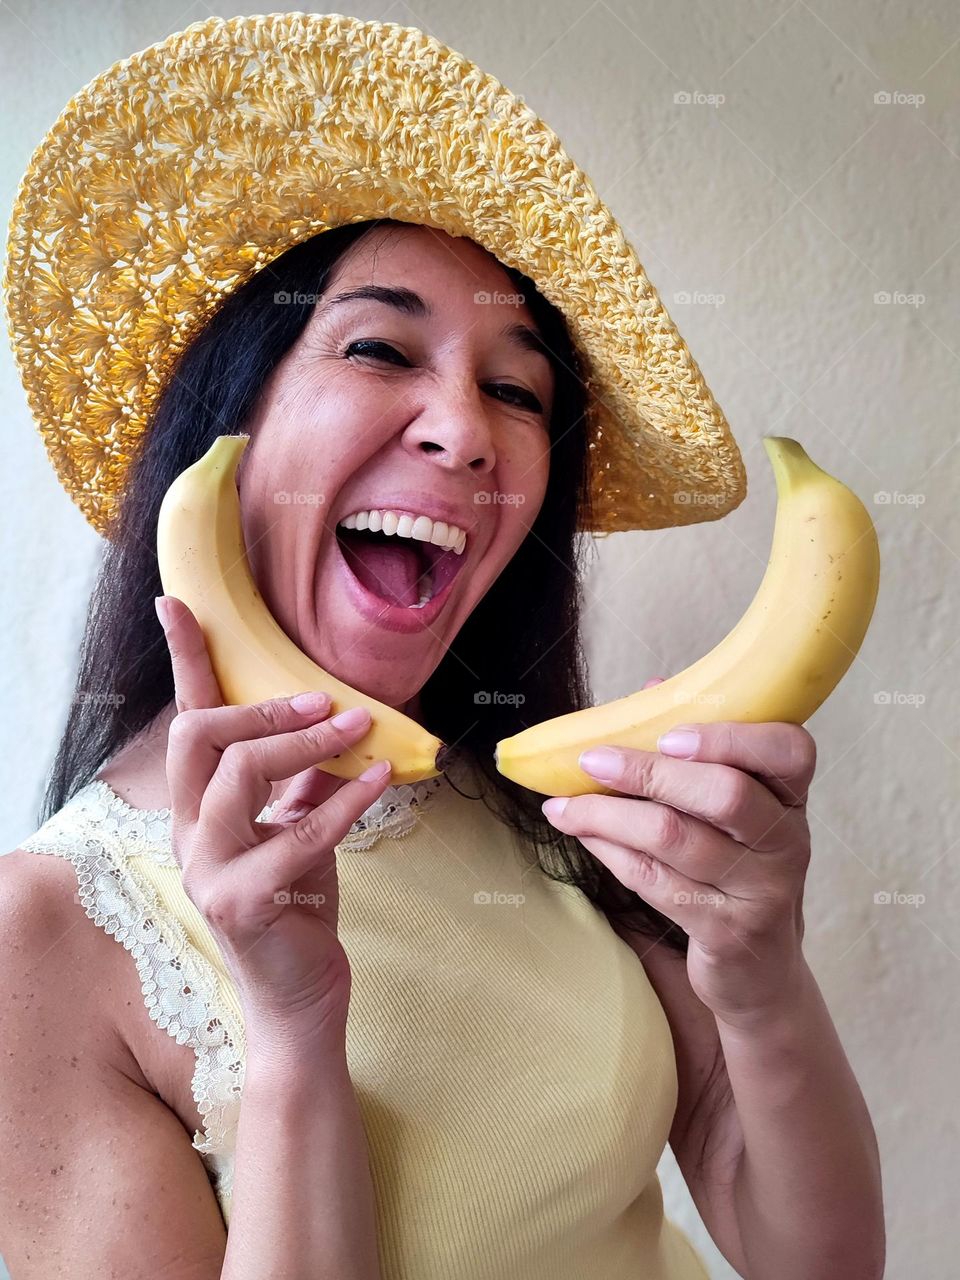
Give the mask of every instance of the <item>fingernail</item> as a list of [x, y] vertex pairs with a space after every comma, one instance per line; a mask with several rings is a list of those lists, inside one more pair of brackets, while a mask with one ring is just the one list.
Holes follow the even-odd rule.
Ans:
[[355, 707], [340, 713], [332, 719], [331, 723], [338, 728], [350, 728], [359, 727], [366, 720], [370, 718], [370, 714], [364, 707]]
[[684, 758], [689, 758], [696, 754], [700, 743], [700, 735], [696, 732], [688, 730], [672, 730], [658, 738], [657, 745], [658, 749], [661, 753]]
[[560, 819], [568, 803], [568, 797], [551, 797], [543, 802], [541, 808], [549, 820]]
[[369, 781], [376, 781], [382, 779], [391, 769], [390, 761], [378, 761], [358, 776], [358, 780]]
[[157, 615], [162, 627], [166, 631], [169, 619], [168, 607], [165, 596], [155, 597], [155, 607]]
[[290, 698], [289, 703], [294, 710], [301, 713], [318, 713], [325, 709], [331, 702], [330, 695], [323, 692], [307, 691]]
[[578, 758], [578, 762], [581, 768], [600, 778], [617, 779], [622, 775], [624, 764], [624, 758], [622, 752], [613, 748], [603, 747], [597, 747], [582, 752]]

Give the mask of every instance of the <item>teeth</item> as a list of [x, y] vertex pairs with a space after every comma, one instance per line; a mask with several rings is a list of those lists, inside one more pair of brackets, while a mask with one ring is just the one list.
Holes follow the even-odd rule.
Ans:
[[457, 526], [440, 521], [433, 521], [425, 515], [413, 516], [409, 514], [387, 510], [377, 509], [350, 514], [340, 522], [344, 528], [381, 532], [388, 536], [404, 537], [452, 550], [458, 555], [462, 555], [466, 545], [466, 533]]

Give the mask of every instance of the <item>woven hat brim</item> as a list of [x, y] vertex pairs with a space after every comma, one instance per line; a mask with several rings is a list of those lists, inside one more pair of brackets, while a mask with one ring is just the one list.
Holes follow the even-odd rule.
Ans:
[[8, 329], [27, 399], [58, 477], [96, 530], [109, 534], [127, 473], [167, 374], [191, 336], [227, 294], [294, 244], [332, 226], [380, 217], [422, 224], [471, 239], [529, 277], [566, 318], [587, 384], [594, 534], [674, 526], [721, 518], [747, 493], [744, 466], [730, 427], [622, 230], [552, 130], [515, 93], [420, 29], [335, 15], [280, 14], [201, 21], [110, 67], [73, 97], [37, 149], [19, 188], [11, 220], [3, 285]]

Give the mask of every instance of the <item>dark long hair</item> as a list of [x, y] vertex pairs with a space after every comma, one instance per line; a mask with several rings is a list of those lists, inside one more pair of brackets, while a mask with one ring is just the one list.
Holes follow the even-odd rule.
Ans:
[[[162, 498], [175, 477], [205, 453], [217, 435], [242, 432], [268, 378], [299, 336], [335, 265], [348, 248], [373, 229], [405, 226], [389, 218], [333, 227], [292, 247], [231, 293], [191, 337], [165, 382], [129, 476], [89, 603], [74, 696], [45, 792], [40, 822], [53, 814], [171, 702], [175, 695], [169, 654], [153, 606], [162, 591], [156, 552], [157, 519]], [[494, 766], [495, 742], [532, 724], [591, 704], [580, 626], [584, 539], [577, 526], [589, 527], [590, 457], [584, 425], [586, 397], [578, 359], [563, 318], [523, 272], [504, 266], [554, 356], [555, 387], [550, 427], [551, 457], [545, 500], [527, 537], [463, 626], [419, 696], [423, 723], [449, 746], [447, 764], [463, 757], [471, 764], [485, 804], [517, 833], [522, 847], [552, 878], [576, 885], [613, 921], [686, 952], [687, 934], [620, 882], [574, 838], [555, 831], [540, 811], [542, 797], [504, 778]], [[293, 301], [275, 306], [274, 294], [283, 292]]]

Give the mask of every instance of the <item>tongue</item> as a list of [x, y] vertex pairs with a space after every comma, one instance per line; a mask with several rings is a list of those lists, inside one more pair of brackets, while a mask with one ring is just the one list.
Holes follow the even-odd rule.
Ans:
[[394, 605], [409, 607], [416, 605], [428, 581], [419, 554], [411, 545], [400, 542], [392, 543], [354, 540], [345, 545], [345, 556], [349, 566], [364, 587]]

